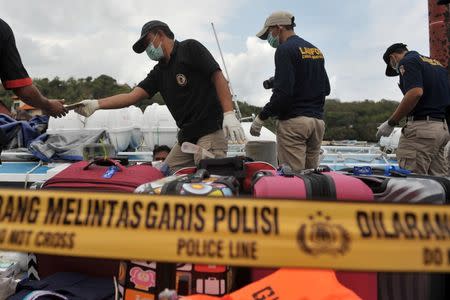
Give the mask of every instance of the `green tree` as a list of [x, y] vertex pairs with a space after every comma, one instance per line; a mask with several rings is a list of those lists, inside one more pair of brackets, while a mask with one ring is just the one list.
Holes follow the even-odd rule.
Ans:
[[[326, 123], [325, 140], [333, 140], [354, 139], [375, 142], [375, 134], [378, 126], [388, 118], [398, 105], [398, 102], [386, 100], [376, 101], [367, 100], [350, 102], [342, 102], [336, 99], [327, 99], [325, 103], [324, 112], [324, 119]], [[60, 99], [65, 98], [67, 103], [71, 103], [86, 99], [97, 99], [131, 91], [133, 88], [126, 84], [120, 84], [113, 78], [107, 75], [101, 75], [96, 78], [89, 76], [85, 78], [75, 78], [71, 77], [64, 81], [58, 77], [52, 79], [44, 78], [34, 79], [34, 84], [40, 89], [43, 94], [49, 98]], [[244, 118], [259, 114], [262, 108], [248, 104], [244, 101], [238, 101], [241, 113]], [[143, 110], [149, 105], [153, 103], [164, 104], [164, 100], [160, 93], [156, 93], [151, 99], [146, 99], [136, 104]], [[7, 107], [11, 107], [13, 93], [0, 87], [0, 99]], [[274, 132], [276, 127], [276, 121], [273, 117], [265, 122], [265, 126]]]

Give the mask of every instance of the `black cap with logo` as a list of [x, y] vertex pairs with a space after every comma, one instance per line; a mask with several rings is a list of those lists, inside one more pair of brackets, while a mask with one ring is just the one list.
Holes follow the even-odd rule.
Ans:
[[140, 53], [144, 52], [147, 46], [145, 42], [145, 39], [148, 33], [152, 31], [153, 29], [157, 28], [166, 27], [167, 30], [173, 35], [168, 25], [165, 23], [161, 21], [157, 20], [153, 20], [144, 24], [141, 31], [141, 35], [138, 41], [133, 45], [133, 49], [136, 53]]

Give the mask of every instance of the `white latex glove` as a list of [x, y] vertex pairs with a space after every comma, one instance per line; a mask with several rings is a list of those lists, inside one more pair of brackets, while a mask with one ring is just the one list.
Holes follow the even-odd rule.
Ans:
[[381, 137], [386, 137], [390, 135], [394, 129], [394, 126], [389, 125], [388, 122], [389, 121], [386, 121], [383, 123], [377, 128], [378, 130], [376, 134], [376, 137], [378, 141]]
[[258, 115], [253, 122], [250, 129], [250, 134], [253, 136], [260, 136], [261, 129], [264, 123], [259, 117]]
[[80, 103], [84, 105], [77, 108], [75, 108], [75, 112], [85, 117], [89, 117], [90, 116], [98, 109], [99, 109], [99, 104], [98, 100], [84, 100], [80, 102]]
[[231, 140], [232, 142], [236, 142], [240, 144], [246, 143], [245, 142], [245, 135], [242, 127], [240, 123], [236, 117], [234, 111], [224, 112], [223, 127], [224, 133], [227, 139]]

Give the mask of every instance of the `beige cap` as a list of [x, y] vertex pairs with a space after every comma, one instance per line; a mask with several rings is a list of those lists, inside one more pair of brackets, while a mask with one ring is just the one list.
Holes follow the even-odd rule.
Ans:
[[291, 13], [284, 11], [279, 11], [272, 13], [265, 21], [263, 29], [255, 35], [261, 39], [266, 40], [268, 35], [268, 29], [270, 26], [283, 25], [291, 25], [295, 26], [294, 22], [295, 18]]

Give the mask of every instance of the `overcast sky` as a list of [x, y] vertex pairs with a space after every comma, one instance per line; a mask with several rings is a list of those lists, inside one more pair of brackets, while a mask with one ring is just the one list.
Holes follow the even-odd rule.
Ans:
[[429, 56], [427, 0], [344, 0], [340, 1], [326, 0], [304, 1], [230, 0], [168, 0], [162, 1], [128, 0], [56, 0], [22, 1], [0, 0], [0, 18], [8, 22], [13, 29], [22, 58], [30, 76], [37, 78], [57, 76], [66, 79], [72, 76], [76, 78], [106, 74], [115, 78], [121, 83], [127, 83], [133, 86], [141, 81], [155, 64], [144, 54], [138, 55], [131, 50], [132, 45], [138, 37], [143, 23], [153, 19], [159, 19], [168, 23], [178, 40], [193, 38], [203, 43], [213, 54], [218, 62], [222, 64], [211, 26], [213, 21], [219, 35], [233, 89], [238, 98], [260, 107], [269, 100], [270, 93], [262, 88], [262, 81], [274, 73], [274, 50], [264, 41], [258, 40], [255, 36], [270, 13], [276, 10], [287, 10], [296, 16], [296, 33], [321, 49], [325, 56], [327, 70], [332, 86], [331, 97], [338, 98], [343, 101], [368, 99], [377, 100], [383, 98], [400, 100], [402, 96], [396, 84], [396, 79], [384, 77], [385, 66], [381, 57], [386, 48], [394, 42], [404, 42], [411, 48]]

